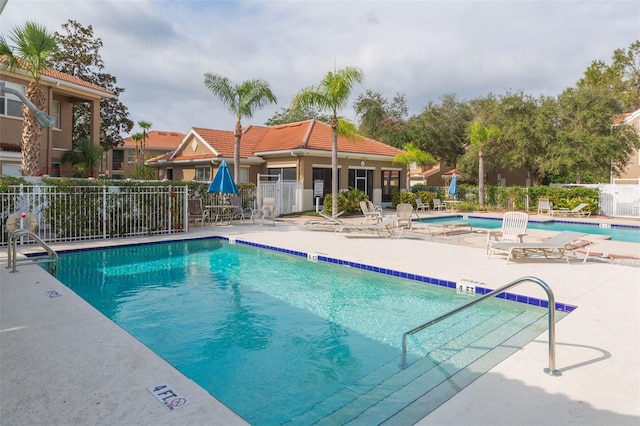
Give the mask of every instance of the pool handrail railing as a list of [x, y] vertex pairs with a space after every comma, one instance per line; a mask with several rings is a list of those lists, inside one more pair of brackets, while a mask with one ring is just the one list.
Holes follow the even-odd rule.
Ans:
[[549, 346], [548, 350], [549, 354], [549, 362], [548, 367], [543, 370], [546, 374], [553, 376], [562, 376], [561, 372], [556, 370], [555, 359], [555, 298], [550, 286], [537, 277], [527, 276], [515, 280], [472, 301], [435, 318], [416, 327], [404, 333], [402, 337], [402, 368], [406, 368], [407, 337], [462, 311], [487, 299], [496, 296], [510, 288], [528, 281], [533, 282], [539, 285], [545, 290], [548, 300], [548, 326], [549, 330], [548, 334]]

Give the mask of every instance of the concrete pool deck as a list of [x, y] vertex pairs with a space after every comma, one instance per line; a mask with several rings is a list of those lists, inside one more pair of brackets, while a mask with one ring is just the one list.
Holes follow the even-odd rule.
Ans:
[[[474, 232], [445, 237], [426, 235], [420, 227], [396, 240], [361, 234], [341, 234], [303, 229], [301, 219], [281, 219], [276, 226], [243, 224], [228, 226], [194, 227], [188, 233], [162, 237], [138, 238], [52, 245], [56, 249], [74, 248], [219, 235], [294, 250], [324, 254], [336, 258], [454, 281], [470, 279], [493, 289], [522, 276], [536, 276], [552, 286], [557, 301], [579, 306], [575, 311], [557, 323], [556, 366], [563, 374], [554, 378], [541, 372], [548, 364], [547, 332], [476, 380], [418, 423], [422, 425], [557, 425], [562, 424], [623, 425], [640, 424], [640, 263], [617, 263], [593, 257], [589, 262], [529, 259], [506, 264], [503, 257], [487, 258], [484, 251], [484, 235]], [[37, 265], [20, 265], [16, 274], [5, 268], [7, 248], [0, 250], [0, 358], [0, 424], [5, 425], [56, 425], [243, 424], [243, 420], [65, 287]], [[640, 245], [596, 239], [592, 251], [621, 258], [640, 257]], [[170, 412], [146, 389], [166, 382], [190, 404]], [[532, 283], [513, 288], [512, 292], [544, 298], [544, 291]], [[546, 237], [545, 231], [531, 231], [531, 238]]]

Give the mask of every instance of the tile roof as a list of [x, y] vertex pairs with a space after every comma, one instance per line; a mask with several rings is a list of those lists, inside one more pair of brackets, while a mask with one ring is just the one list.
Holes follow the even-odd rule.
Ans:
[[[185, 135], [183, 133], [153, 130], [148, 132], [147, 131], [146, 146], [147, 148], [168, 149], [175, 150], [182, 141]], [[122, 146], [127, 147], [135, 147], [136, 143], [130, 136], [122, 140], [124, 142]]]
[[[262, 126], [248, 126], [243, 129], [240, 154], [242, 158], [254, 157], [259, 154], [263, 155], [272, 152], [303, 149], [308, 150], [331, 151], [331, 145], [332, 131], [330, 125], [316, 120], [308, 120], [302, 122], [292, 123], [268, 127]], [[399, 149], [371, 139], [358, 136], [350, 138], [338, 136], [338, 152], [345, 153], [385, 156], [393, 157], [404, 152]], [[191, 131], [212, 147], [220, 157], [233, 158], [235, 138], [233, 131], [225, 130], [219, 130], [194, 127]], [[185, 155], [181, 152], [175, 152], [172, 161], [182, 161], [212, 158], [217, 155], [213, 152], [208, 155]], [[184, 139], [183, 144], [188, 145]], [[176, 149], [181, 150], [182, 146]]]
[[[42, 75], [50, 77], [54, 79], [67, 82], [103, 93], [107, 96], [111, 97], [115, 95], [113, 92], [103, 87], [94, 84], [77, 77], [56, 70], [51, 68], [47, 68], [42, 71]], [[6, 56], [2, 55], [0, 57], [0, 62], [5, 62]], [[3, 69], [1, 66], [0, 70]]]

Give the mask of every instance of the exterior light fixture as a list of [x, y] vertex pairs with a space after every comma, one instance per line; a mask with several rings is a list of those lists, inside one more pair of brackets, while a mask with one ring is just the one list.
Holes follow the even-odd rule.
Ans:
[[43, 111], [39, 109], [21, 92], [17, 90], [3, 86], [0, 86], [0, 92], [12, 94], [16, 96], [30, 109], [39, 125], [44, 128], [46, 128], [54, 124], [55, 124], [55, 120], [48, 115]]

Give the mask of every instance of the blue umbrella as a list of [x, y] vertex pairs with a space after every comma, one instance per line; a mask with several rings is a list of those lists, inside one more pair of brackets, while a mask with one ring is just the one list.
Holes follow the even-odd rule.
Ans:
[[454, 173], [452, 176], [451, 182], [448, 190], [449, 194], [453, 197], [455, 197], [457, 193], [457, 175]]
[[223, 160], [220, 165], [215, 176], [208, 189], [208, 193], [217, 193], [238, 194], [239, 192], [232, 176], [228, 165], [226, 161], [227, 160]]

